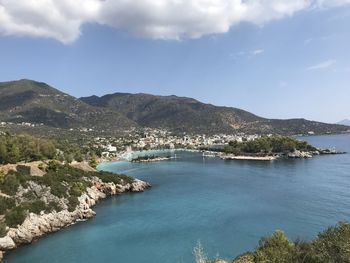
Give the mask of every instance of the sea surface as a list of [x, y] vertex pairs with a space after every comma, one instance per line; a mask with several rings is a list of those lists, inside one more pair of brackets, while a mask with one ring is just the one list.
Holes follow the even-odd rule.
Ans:
[[[101, 164], [98, 169], [131, 175], [149, 182], [154, 186], [144, 193], [134, 194], [126, 194], [107, 199], [94, 208], [98, 215], [94, 219], [71, 226], [12, 252], [5, 258], [5, 262], [28, 263], [96, 262], [147, 263], [187, 263], [194, 262], [192, 251], [194, 246], [200, 241], [209, 257], [219, 256], [227, 259], [231, 259], [243, 252], [255, 248], [259, 240], [263, 236], [272, 234], [276, 229], [283, 229], [291, 239], [299, 238], [307, 240], [314, 238], [318, 232], [339, 221], [350, 220], [350, 154], [339, 155], [317, 156], [311, 159], [264, 161], [224, 161], [217, 158], [203, 158], [200, 153], [177, 151], [175, 160], [152, 163], [133, 163], [122, 161]], [[339, 150], [350, 152], [350, 135], [331, 135], [301, 138], [318, 147], [335, 147]], [[161, 153], [167, 155], [169, 151]]]

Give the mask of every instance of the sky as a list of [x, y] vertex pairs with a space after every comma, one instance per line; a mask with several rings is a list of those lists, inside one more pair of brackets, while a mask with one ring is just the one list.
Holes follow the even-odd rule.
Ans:
[[216, 105], [238, 107], [267, 118], [302, 118], [333, 123], [350, 117], [350, 0], [135, 0], [0, 0], [0, 82], [25, 78], [45, 82], [58, 89], [77, 97], [122, 92], [185, 96]]

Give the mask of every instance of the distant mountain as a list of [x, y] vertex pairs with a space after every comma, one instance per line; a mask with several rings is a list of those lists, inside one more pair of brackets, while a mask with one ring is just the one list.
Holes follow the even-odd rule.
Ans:
[[97, 131], [112, 131], [123, 130], [135, 127], [148, 127], [165, 128], [177, 132], [212, 133], [236, 133], [240, 132], [253, 133], [305, 134], [311, 131], [317, 134], [343, 132], [349, 130], [349, 126], [322, 123], [300, 119], [280, 120], [263, 118], [240, 109], [227, 107], [219, 107], [209, 104], [202, 103], [194, 99], [174, 96], [158, 96], [147, 94], [138, 94], [118, 93], [107, 95], [101, 97], [93, 96], [78, 99], [62, 92], [44, 83], [28, 80], [21, 80], [17, 81], [5, 82], [0, 83], [0, 121], [19, 123], [23, 122], [42, 123], [48, 127], [69, 128], [81, 127], [92, 128]]
[[305, 120], [306, 119], [294, 119], [286, 120], [268, 119], [260, 117], [246, 111], [240, 109], [227, 107], [220, 107], [209, 104], [202, 103], [194, 99], [174, 96], [159, 96], [143, 94], [116, 93], [100, 97], [94, 96], [81, 98], [81, 100], [93, 106], [118, 111], [141, 126], [152, 127], [161, 127], [171, 129], [176, 131], [199, 132], [197, 133], [206, 132], [210, 133], [219, 132], [233, 133], [234, 132], [257, 133], [301, 134], [305, 134], [311, 131], [317, 134], [348, 131], [348, 127]]
[[349, 119], [345, 119], [341, 121], [336, 124], [343, 125], [350, 126], [350, 120]]
[[4, 82], [0, 83], [0, 121], [20, 123], [21, 122], [42, 123], [48, 126], [61, 128], [80, 127], [102, 127], [109, 128], [117, 127], [116, 124], [126, 127], [137, 125], [123, 115], [107, 109], [97, 108], [87, 104], [44, 83], [28, 80], [20, 80], [18, 81]]

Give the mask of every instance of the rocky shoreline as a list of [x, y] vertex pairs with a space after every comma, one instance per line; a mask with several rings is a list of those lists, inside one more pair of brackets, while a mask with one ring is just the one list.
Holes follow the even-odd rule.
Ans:
[[224, 160], [249, 160], [266, 161], [270, 161], [275, 160], [279, 157], [273, 156], [241, 156], [229, 155], [226, 155], [219, 157]]
[[93, 186], [87, 188], [85, 192], [78, 198], [79, 203], [74, 211], [70, 212], [66, 209], [59, 212], [44, 213], [38, 214], [30, 213], [26, 218], [23, 223], [15, 228], [10, 228], [5, 237], [0, 238], [0, 262], [1, 262], [6, 251], [12, 250], [24, 244], [29, 244], [43, 236], [57, 231], [65, 227], [80, 221], [94, 217], [96, 213], [91, 208], [97, 204], [99, 200], [104, 199], [109, 196], [120, 194], [126, 192], [141, 192], [150, 187], [150, 184], [137, 179], [134, 179], [132, 183], [123, 184], [105, 183], [100, 179], [94, 176], [91, 181]]
[[168, 160], [174, 159], [171, 157], [156, 157], [156, 158], [140, 159], [139, 160], [135, 159], [136, 160], [131, 160], [131, 162], [137, 163], [152, 162], [156, 162]]
[[310, 158], [317, 155], [326, 155], [341, 154], [345, 154], [345, 152], [340, 152], [333, 149], [318, 149], [315, 151], [302, 151], [296, 150], [292, 152], [285, 154], [263, 155], [264, 156], [258, 155], [242, 155], [224, 154], [220, 156], [221, 159], [226, 160], [250, 160], [267, 161], [271, 161], [283, 158], [297, 159]]

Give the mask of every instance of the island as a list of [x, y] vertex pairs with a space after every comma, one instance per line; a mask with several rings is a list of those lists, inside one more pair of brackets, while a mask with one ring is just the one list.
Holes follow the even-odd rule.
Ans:
[[317, 148], [304, 141], [301, 141], [293, 137], [274, 135], [272, 136], [263, 136], [253, 140], [235, 141], [230, 141], [221, 151], [220, 158], [224, 160], [247, 160], [266, 161], [270, 161], [282, 158], [310, 158], [316, 155], [335, 154], [342, 154], [345, 152], [340, 152], [334, 149], [325, 149]]
[[139, 156], [135, 158], [131, 159], [131, 162], [137, 163], [146, 162], [155, 162], [169, 160], [173, 158], [170, 156], [159, 156], [151, 155], [147, 155], [145, 156]]

